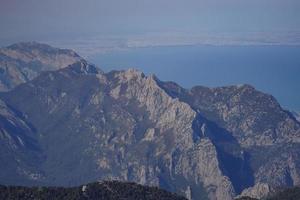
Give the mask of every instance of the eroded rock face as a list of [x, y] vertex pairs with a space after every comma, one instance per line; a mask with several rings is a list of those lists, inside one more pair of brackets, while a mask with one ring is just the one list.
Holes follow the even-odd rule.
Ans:
[[[297, 185], [299, 180], [299, 154], [295, 152], [299, 151], [300, 125], [290, 113], [282, 109], [275, 99], [271, 96], [258, 91], [248, 85], [233, 86], [216, 88], [210, 88], [198, 86], [190, 90], [186, 90], [174, 83], [167, 83], [161, 82], [160, 85], [172, 96], [188, 103], [196, 111], [217, 126], [224, 129], [216, 129], [212, 132], [205, 132], [212, 139], [219, 150], [222, 149], [219, 153], [224, 155], [223, 151], [227, 152], [227, 157], [223, 160], [225, 171], [229, 171], [236, 166], [227, 165], [232, 155], [235, 157], [237, 167], [239, 162], [248, 168], [242, 172], [240, 177], [229, 176], [231, 180], [239, 178], [238, 184], [246, 183], [242, 188], [235, 187], [239, 193], [248, 186], [253, 186], [261, 184], [268, 184], [272, 187], [284, 187]], [[228, 152], [227, 148], [233, 148], [237, 150]], [[224, 141], [219, 141], [221, 137], [228, 137]], [[251, 178], [247, 180], [243, 178], [244, 175]], [[239, 155], [233, 151], [241, 151]], [[224, 135], [219, 133], [224, 131]], [[258, 188], [254, 186], [254, 191]], [[228, 135], [232, 135], [231, 139]]]
[[[38, 165], [39, 149], [37, 142], [35, 139], [35, 130], [22, 114], [11, 108], [4, 102], [0, 100], [0, 151], [1, 169], [0, 176], [3, 182], [7, 184], [32, 184], [33, 182], [37, 182], [44, 177], [36, 167]], [[8, 177], [15, 177], [12, 179]]]
[[276, 143], [289, 142], [294, 142], [299, 143], [299, 133], [300, 125], [292, 118], [290, 113], [282, 109], [274, 97], [258, 91], [250, 85], [244, 85], [213, 88], [208, 88], [200, 86], [195, 87], [190, 90], [185, 90], [169, 83], [162, 83], [162, 86], [174, 96], [177, 96], [184, 101], [189, 103], [192, 107], [202, 114], [208, 119], [216, 123], [230, 132], [239, 142], [243, 147], [272, 145]]
[[[203, 135], [200, 129], [193, 129], [193, 124], [197, 114], [189, 105], [171, 97], [157, 84], [156, 77], [152, 76], [146, 77], [140, 72], [131, 69], [124, 72], [120, 72], [115, 75], [119, 80], [117, 87], [126, 88], [123, 94], [129, 99], [137, 99], [140, 107], [144, 107], [149, 114], [149, 118], [152, 122], [156, 131], [156, 147], [163, 147], [158, 149], [157, 156], [162, 156], [166, 164], [165, 168], [169, 171], [170, 180], [177, 176], [181, 176], [189, 182], [192, 181], [196, 185], [203, 184], [209, 191], [209, 197], [212, 199], [231, 199], [235, 192], [228, 177], [224, 176], [219, 168], [216, 149], [211, 142], [203, 137], [203, 139], [195, 137], [196, 134]], [[160, 144], [159, 141], [172, 142], [167, 148], [164, 144]], [[191, 189], [191, 194], [193, 197], [193, 192]], [[168, 136], [169, 132], [173, 133]]]
[[86, 182], [105, 179], [115, 179], [156, 186], [185, 195], [190, 199], [201, 199], [230, 200], [239, 195], [250, 194], [254, 197], [262, 196], [270, 191], [266, 188], [293, 186], [300, 183], [300, 162], [299, 151], [300, 125], [291, 114], [283, 110], [272, 96], [262, 93], [247, 85], [216, 88], [196, 87], [190, 90], [182, 88], [175, 83], [163, 82], [153, 75], [146, 76], [141, 72], [133, 69], [104, 73], [83, 59], [67, 67], [43, 73], [31, 80], [8, 92], [0, 93], [0, 131], [1, 152], [8, 152], [9, 160], [4, 153], [0, 157], [8, 167], [1, 165], [0, 179], [3, 183], [61, 185], [79, 185]]
[[239, 197], [249, 197], [257, 199], [261, 199], [267, 197], [269, 194], [274, 192], [274, 188], [273, 190], [268, 184], [262, 183], [257, 183], [256, 185], [250, 188], [245, 189]]

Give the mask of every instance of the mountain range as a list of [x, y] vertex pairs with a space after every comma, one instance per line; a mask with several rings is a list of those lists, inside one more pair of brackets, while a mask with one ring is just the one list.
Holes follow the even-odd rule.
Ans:
[[189, 199], [231, 200], [237, 197], [247, 196], [255, 198], [262, 198], [280, 188], [296, 186], [300, 184], [300, 124], [292, 113], [283, 109], [273, 96], [259, 91], [248, 84], [213, 88], [198, 86], [186, 89], [173, 82], [163, 82], [154, 75], [147, 76], [138, 70], [132, 69], [105, 73], [79, 56], [74, 51], [57, 49], [46, 45], [32, 42], [12, 45], [0, 50], [0, 131], [0, 184], [9, 185], [40, 186], [74, 186], [99, 180], [113, 179], [135, 182], [140, 184], [159, 187], [183, 195]]

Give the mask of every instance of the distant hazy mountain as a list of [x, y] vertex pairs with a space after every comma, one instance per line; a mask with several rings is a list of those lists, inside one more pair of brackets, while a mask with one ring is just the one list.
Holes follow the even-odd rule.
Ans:
[[185, 200], [185, 198], [179, 196], [157, 188], [153, 187], [148, 187], [139, 185], [132, 183], [123, 183], [115, 181], [106, 181], [104, 182], [94, 183], [72, 188], [52, 187], [38, 187], [30, 188], [26, 187], [6, 186], [0, 186], [0, 199], [19, 200], [45, 199], [58, 200], [119, 200], [123, 199], [130, 200]]
[[196, 200], [205, 199], [230, 200], [239, 195], [260, 198], [280, 187], [300, 185], [300, 125], [290, 113], [282, 109], [278, 103], [271, 95], [265, 94], [248, 85], [213, 88], [198, 86], [188, 90], [181, 87], [175, 83], [161, 81], [153, 75], [147, 77], [141, 72], [133, 69], [105, 73], [83, 60], [81, 60], [69, 66], [55, 71], [46, 72], [10, 91], [0, 93], [0, 183], [15, 185], [52, 185], [71, 186], [102, 179], [115, 178], [124, 181], [133, 181], [141, 184], [158, 186]]
[[61, 49], [54, 48], [50, 46], [45, 44], [41, 44], [34, 42], [29, 42], [27, 43], [20, 43], [9, 46], [4, 48], [0, 48], [0, 91], [6, 91], [11, 89], [18, 85], [34, 78], [39, 75], [43, 71], [51, 71], [63, 68], [81, 59], [75, 52], [71, 50]]

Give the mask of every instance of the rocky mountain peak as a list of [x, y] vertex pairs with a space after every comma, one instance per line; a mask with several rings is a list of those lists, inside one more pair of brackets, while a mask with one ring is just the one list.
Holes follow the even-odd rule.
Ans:
[[[44, 64], [48, 64], [54, 66], [58, 64], [67, 66], [67, 65], [71, 64], [71, 58], [79, 60], [80, 56], [72, 50], [64, 49], [60, 49], [52, 47], [50, 45], [34, 42], [21, 42], [23, 43], [19, 43], [8, 46], [0, 49], [0, 52], [12, 58], [16, 59], [20, 59], [25, 62], [39, 61], [40, 62]], [[67, 62], [66, 64], [67, 60], [63, 61], [62, 60], [63, 58], [67, 59], [68, 57], [68, 64]], [[52, 62], [49, 61], [50, 57], [52, 60]]]
[[[296, 134], [299, 129], [299, 125], [291, 118], [289, 113], [283, 110], [280, 105], [274, 97], [270, 95], [257, 90], [253, 87], [249, 85], [244, 85], [240, 86], [228, 86], [224, 87], [210, 88], [199, 86], [192, 88], [189, 93], [181, 96], [181, 98], [188, 102], [195, 109], [206, 116], [210, 120], [217, 122], [219, 126], [223, 127], [230, 131], [239, 141], [245, 145], [266, 145], [272, 143], [279, 142], [288, 138], [294, 138], [295, 140], [299, 140], [294, 137], [300, 138]], [[291, 123], [295, 125], [289, 126], [284, 128], [282, 127]], [[253, 137], [257, 137], [254, 141]]]
[[124, 81], [129, 81], [135, 79], [143, 79], [145, 77], [144, 73], [136, 69], [132, 68], [129, 69], [124, 71], [120, 71], [119, 75], [121, 80]]
[[255, 87], [250, 84], [238, 84], [233, 87], [235, 87], [239, 89], [246, 89], [251, 90], [255, 90]]
[[81, 74], [96, 74], [103, 73], [103, 71], [102, 71], [94, 65], [89, 63], [83, 59], [75, 63], [68, 66], [69, 69], [76, 73]]
[[8, 49], [20, 51], [24, 51], [28, 50], [26, 51], [35, 50], [42, 51], [46, 49], [50, 50], [51, 48], [51, 50], [55, 49], [59, 50], [58, 49], [50, 46], [50, 45], [42, 43], [39, 43], [35, 41], [30, 41], [28, 42], [22, 42], [10, 45], [6, 47]]
[[62, 49], [53, 47], [47, 44], [46, 44], [33, 41], [31, 42], [23, 42], [14, 44], [7, 47], [5, 48], [7, 49], [22, 53], [26, 53], [25, 52], [32, 55], [32, 56], [36, 56], [44, 54], [49, 54], [47, 55], [55, 54], [58, 56], [62, 55], [66, 55], [67, 56], [81, 58], [76, 52], [70, 49]]
[[25, 82], [31, 80], [36, 77], [44, 71], [51, 71], [61, 69], [66, 67], [72, 64], [84, 60], [77, 54], [71, 50], [54, 48], [48, 45], [35, 42], [22, 42], [24, 43], [19, 43], [6, 47], [0, 48], [0, 91], [7, 91], [12, 89], [18, 85]]

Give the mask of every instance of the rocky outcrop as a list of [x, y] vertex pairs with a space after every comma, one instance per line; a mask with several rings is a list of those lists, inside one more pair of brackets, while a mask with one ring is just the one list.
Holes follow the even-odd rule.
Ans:
[[[39, 146], [34, 138], [35, 138], [35, 131], [31, 124], [26, 121], [26, 117], [17, 111], [8, 106], [6, 103], [0, 100], [0, 149], [1, 169], [0, 176], [3, 182], [5, 182], [8, 184], [30, 184], [37, 181], [42, 178], [43, 175], [38, 171], [34, 165], [38, 165], [38, 160], [39, 154], [38, 152]], [[13, 181], [9, 176], [10, 177], [14, 177]]]
[[[129, 99], [137, 99], [140, 107], [144, 107], [149, 114], [149, 118], [152, 122], [157, 133], [156, 140], [168, 141], [174, 143], [167, 148], [164, 147], [158, 150], [157, 156], [163, 155], [163, 158], [166, 162], [171, 178], [174, 176], [182, 176], [187, 180], [191, 181], [191, 177], [196, 185], [202, 183], [209, 192], [210, 199], [232, 199], [235, 193], [229, 178], [223, 175], [219, 167], [219, 163], [217, 159], [217, 151], [209, 139], [201, 138], [201, 129], [193, 129], [193, 124], [197, 114], [189, 105], [169, 96], [157, 83], [156, 77], [152, 75], [146, 78], [141, 72], [131, 69], [124, 72], [120, 72], [115, 75], [119, 80], [117, 87], [126, 88], [122, 93]], [[163, 135], [170, 131], [173, 135]], [[174, 153], [177, 158], [174, 160]], [[173, 137], [171, 138], [164, 138], [166, 137]], [[122, 96], [117, 97], [122, 98]]]
[[[275, 99], [271, 96], [255, 90], [252, 86], [244, 85], [215, 88], [210, 88], [199, 86], [195, 87], [190, 90], [183, 89], [175, 83], [167, 82], [168, 83], [161, 82], [161, 86], [172, 96], [188, 103], [196, 111], [207, 119], [223, 129], [224, 134], [227, 134], [227, 139], [231, 145], [236, 141], [239, 145], [234, 145], [237, 150], [241, 152], [241, 157], [231, 151], [230, 154], [236, 156], [236, 159], [240, 157], [243, 165], [248, 165], [247, 170], [240, 172], [248, 177], [254, 177], [247, 180], [247, 184], [238, 190], [247, 188], [247, 186], [254, 186], [258, 184], [258, 186], [262, 183], [267, 183], [274, 187], [284, 187], [298, 185], [299, 169], [299, 154], [295, 152], [299, 150], [300, 129], [300, 125], [290, 113], [282, 109]], [[224, 146], [223, 142], [217, 141], [226, 135], [220, 134], [223, 130], [219, 130], [219, 135], [216, 130], [207, 133], [217, 147], [223, 151], [228, 147]], [[224, 160], [225, 165], [230, 160], [230, 156]], [[230, 171], [231, 165], [227, 165], [226, 170]], [[240, 179], [240, 184], [246, 179]], [[228, 137], [229, 133], [233, 138]], [[248, 170], [250, 173], [246, 175]], [[258, 188], [254, 187], [254, 191]]]
[[274, 189], [271, 188], [268, 184], [262, 183], [257, 183], [256, 185], [250, 188], [245, 189], [242, 193], [238, 198], [245, 197], [249, 197], [257, 199], [260, 199], [268, 197], [270, 193], [271, 194], [274, 193]]
[[204, 115], [208, 119], [217, 123], [219, 126], [224, 128], [230, 132], [238, 141], [243, 147], [272, 145], [276, 143], [289, 142], [294, 142], [299, 143], [299, 134], [300, 124], [292, 117], [290, 113], [282, 109], [278, 102], [270, 95], [258, 91], [250, 85], [228, 86], [229, 87], [210, 88], [199, 86], [195, 87], [190, 90], [185, 90], [174, 84], [168, 83], [162, 83], [162, 86], [174, 96], [179, 98], [188, 103], [196, 110]]

